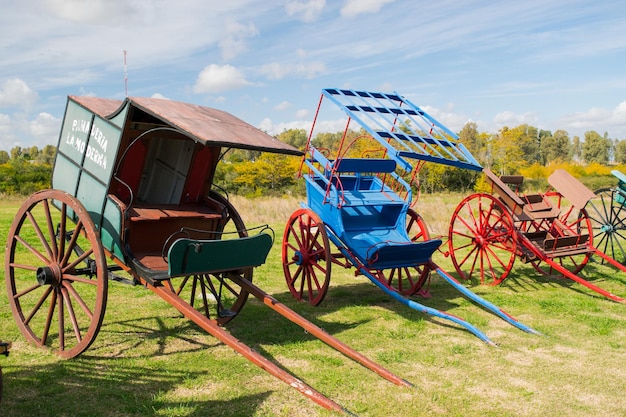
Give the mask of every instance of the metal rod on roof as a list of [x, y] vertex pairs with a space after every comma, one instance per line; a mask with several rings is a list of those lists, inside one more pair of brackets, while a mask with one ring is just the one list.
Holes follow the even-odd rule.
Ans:
[[125, 50], [123, 51], [124, 57], [124, 81], [125, 93], [125, 97], [128, 97], [128, 81], [127, 62], [127, 51]]

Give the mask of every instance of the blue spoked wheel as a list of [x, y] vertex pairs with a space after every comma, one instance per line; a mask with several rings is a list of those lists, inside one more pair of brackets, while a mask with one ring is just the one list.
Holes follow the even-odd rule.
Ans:
[[589, 201], [585, 210], [591, 222], [593, 233], [593, 243], [595, 247], [604, 253], [622, 264], [626, 264], [626, 194], [619, 189], [611, 188], [604, 188], [594, 191], [597, 197]]

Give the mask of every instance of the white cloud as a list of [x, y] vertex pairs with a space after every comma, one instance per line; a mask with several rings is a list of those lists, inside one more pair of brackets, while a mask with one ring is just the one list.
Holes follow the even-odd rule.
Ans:
[[[563, 116], [559, 123], [565, 124], [567, 129], [572, 129], [580, 131], [579, 135], [585, 131], [597, 129], [597, 126], [602, 126], [604, 130], [608, 132], [613, 135], [618, 135], [617, 139], [626, 139], [626, 101], [623, 101], [611, 110], [595, 107], [585, 111]], [[603, 135], [604, 131], [597, 132]]]
[[296, 118], [299, 119], [303, 119], [309, 116], [310, 112], [310, 110], [306, 109], [301, 109], [296, 112]]
[[295, 129], [303, 129], [308, 132], [311, 127], [311, 121], [301, 120], [282, 122], [275, 124], [268, 117], [262, 120], [259, 126], [259, 129], [264, 131], [271, 135], [277, 135], [281, 133], [286, 130]]
[[290, 102], [286, 101], [282, 101], [282, 102], [275, 106], [274, 107], [275, 110], [282, 111], [286, 110], [292, 106], [292, 105]]
[[467, 116], [453, 112], [454, 106], [450, 104], [447, 106], [447, 110], [438, 109], [428, 105], [420, 106], [427, 113], [443, 125], [453, 132], [459, 132], [468, 121], [469, 119]]
[[222, 56], [225, 60], [229, 60], [239, 55], [247, 50], [246, 40], [249, 38], [255, 37], [259, 35], [259, 31], [254, 24], [250, 23], [246, 25], [233, 21], [232, 21], [226, 24], [226, 28], [227, 36], [222, 40], [218, 44], [222, 52]]
[[225, 91], [238, 89], [246, 86], [253, 85], [253, 83], [249, 82], [241, 72], [236, 67], [229, 65], [222, 65], [210, 64], [201, 71], [195, 84], [192, 90], [196, 93], [217, 93]]
[[[65, 20], [83, 23], [100, 24], [106, 24], [138, 11], [132, 7], [133, 3], [138, 4], [137, 2], [129, 2], [125, 0], [43, 0], [44, 5], [52, 14]], [[151, 2], [145, 3], [150, 4]]]
[[526, 112], [522, 114], [518, 114], [511, 111], [505, 111], [497, 114], [494, 118], [494, 123], [498, 129], [504, 127], [504, 126], [513, 127], [523, 124], [536, 125], [538, 120], [537, 115], [532, 112]]
[[36, 118], [30, 122], [29, 127], [30, 132], [34, 137], [38, 138], [40, 143], [47, 144], [52, 144], [57, 142], [61, 124], [61, 120], [48, 113], [42, 113], [44, 112], [38, 114]]
[[6, 80], [0, 87], [0, 108], [7, 107], [16, 107], [27, 108], [33, 105], [38, 99], [38, 95], [22, 80], [18, 78]]
[[353, 17], [360, 14], [371, 13], [375, 13], [379, 11], [385, 4], [391, 3], [396, 0], [348, 0], [345, 5], [341, 8], [340, 13], [342, 16], [349, 17]]
[[6, 136], [10, 133], [11, 127], [11, 118], [9, 115], [0, 113], [0, 137], [2, 137]]
[[263, 65], [260, 69], [260, 73], [270, 80], [277, 80], [282, 79], [288, 76], [292, 76], [309, 79], [316, 77], [327, 72], [327, 68], [324, 62], [317, 61], [319, 62], [299, 63], [290, 63], [288, 64], [275, 62]]
[[296, 0], [292, 0], [285, 5], [288, 16], [295, 16], [301, 20], [305, 22], [311, 22], [316, 20], [319, 16], [323, 10], [326, 4], [326, 0], [312, 0], [306, 1]]

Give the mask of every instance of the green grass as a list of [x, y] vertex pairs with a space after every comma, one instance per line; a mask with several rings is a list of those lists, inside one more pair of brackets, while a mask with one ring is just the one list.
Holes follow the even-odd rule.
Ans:
[[[626, 306], [614, 303], [569, 280], [538, 276], [531, 266], [516, 261], [512, 274], [498, 287], [475, 286], [471, 289], [545, 335], [528, 335], [466, 300], [448, 284], [434, 277], [429, 288], [433, 298], [416, 300], [467, 319], [489, 335], [500, 347], [490, 347], [458, 326], [411, 310], [393, 301], [363, 277], [333, 265], [330, 291], [319, 307], [296, 303], [285, 286], [280, 256], [282, 231], [291, 211], [298, 206], [295, 202], [272, 203], [274, 211], [267, 218], [247, 208], [244, 217], [250, 226], [268, 221], [276, 232], [276, 242], [267, 263], [255, 271], [254, 280], [262, 289], [355, 349], [416, 386], [401, 389], [338, 353], [255, 299], [250, 299], [239, 316], [226, 327], [235, 337], [359, 416], [623, 416], [626, 412]], [[111, 282], [104, 325], [92, 346], [79, 357], [67, 361], [25, 342], [12, 318], [5, 291], [0, 293], [0, 339], [14, 343], [9, 358], [0, 357], [4, 383], [0, 414], [4, 416], [323, 416], [333, 415], [204, 332], [147, 289]], [[461, 196], [424, 196], [417, 208], [434, 227], [433, 234], [440, 234]], [[593, 263], [582, 274], [598, 286], [626, 297], [626, 274]], [[10, 223], [21, 202], [0, 202], [0, 232], [5, 238]], [[452, 265], [438, 252], [434, 259], [452, 273]]]

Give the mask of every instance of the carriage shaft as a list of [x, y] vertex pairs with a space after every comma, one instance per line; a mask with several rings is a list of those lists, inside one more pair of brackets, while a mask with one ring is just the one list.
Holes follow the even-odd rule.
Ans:
[[[623, 298], [601, 288], [582, 278], [565, 268], [553, 259], [535, 247], [530, 240], [522, 236], [520, 240], [522, 244], [532, 252], [537, 257], [545, 261], [552, 268], [564, 276], [596, 292], [613, 301], [621, 303], [626, 303], [626, 299]], [[613, 265], [624, 271], [624, 266], [606, 255], [601, 251], [588, 244], [587, 245], [590, 251], [604, 259]]]
[[142, 279], [142, 284], [159, 296], [178, 310], [187, 318], [192, 321], [204, 330], [224, 343], [262, 369], [274, 376], [280, 379], [313, 401], [326, 409], [341, 412], [347, 414], [352, 414], [338, 404], [279, 367], [242, 342], [220, 327], [214, 322], [199, 312], [175, 293], [169, 285], [154, 285]]
[[249, 281], [234, 275], [231, 279], [240, 286], [272, 309], [288, 319], [333, 348], [390, 381], [399, 386], [412, 387], [413, 384], [399, 377], [383, 367], [351, 348], [322, 329], [304, 318], [274, 298], [269, 295]]

